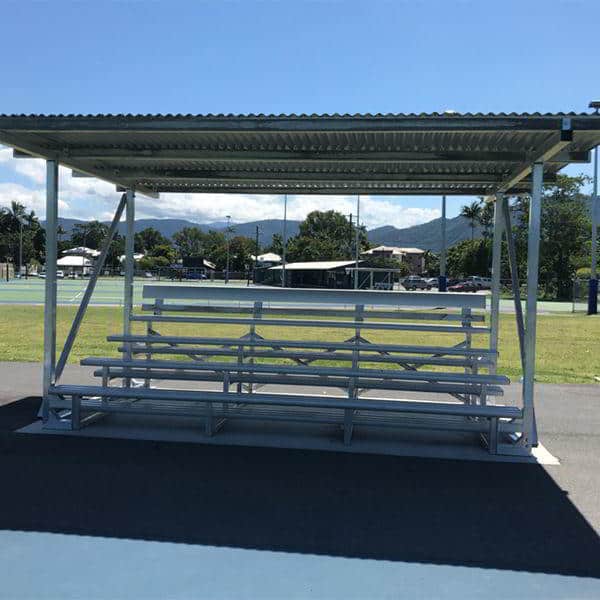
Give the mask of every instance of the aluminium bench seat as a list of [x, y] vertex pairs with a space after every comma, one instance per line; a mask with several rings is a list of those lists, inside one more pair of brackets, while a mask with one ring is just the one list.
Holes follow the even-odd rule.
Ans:
[[[80, 385], [58, 385], [50, 388], [49, 393], [63, 400], [55, 400], [55, 406], [73, 410], [76, 415], [75, 429], [79, 426], [82, 410], [119, 413], [146, 413], [143, 402], [162, 401], [158, 406], [154, 406], [154, 414], [204, 417], [206, 432], [211, 434], [217, 418], [255, 418], [279, 420], [291, 420], [337, 424], [344, 426], [344, 441], [349, 442], [353, 427], [358, 424], [386, 425], [409, 428], [416, 424], [409, 421], [388, 421], [377, 413], [401, 415], [422, 415], [454, 417], [453, 425], [446, 424], [443, 429], [489, 433], [490, 450], [495, 452], [497, 448], [500, 419], [509, 421], [522, 417], [522, 410], [516, 407], [499, 405], [469, 405], [447, 402], [420, 402], [374, 398], [355, 399], [341, 396], [308, 396], [304, 394], [281, 394], [269, 393], [251, 394], [232, 392], [227, 395], [227, 404], [222, 393], [202, 390], [174, 390], [142, 387], [132, 388]], [[335, 412], [323, 412], [318, 415], [313, 411], [302, 413], [298, 411], [290, 413], [267, 411], [263, 407], [292, 407], [298, 409], [329, 409]], [[247, 406], [263, 406], [260, 415], [248, 410]], [[201, 409], [189, 408], [190, 404], [201, 405]], [[106, 403], [109, 398], [117, 402]], [[71, 402], [63, 399], [70, 396]]]
[[[485, 296], [456, 294], [216, 287], [208, 286], [145, 285], [143, 313], [130, 316], [130, 323], [145, 326], [145, 334], [126, 330], [107, 339], [118, 344], [121, 357], [87, 357], [80, 364], [94, 367], [94, 375], [102, 379], [100, 384], [87, 389], [60, 385], [52, 389], [54, 407], [67, 410], [70, 400], [77, 413], [124, 413], [158, 415], [180, 414], [200, 420], [209, 434], [241, 419], [328, 423], [343, 426], [345, 443], [350, 443], [354, 427], [423, 428], [435, 430], [470, 431], [483, 434], [491, 451], [496, 452], [499, 434], [514, 432], [523, 416], [521, 410], [492, 403], [487, 398], [500, 397], [509, 379], [496, 373], [497, 353], [486, 345], [474, 346], [472, 339], [490, 334], [483, 314], [472, 311], [485, 309]], [[431, 394], [449, 394], [449, 402], [432, 401]], [[411, 400], [402, 397], [404, 392], [415, 393]]]

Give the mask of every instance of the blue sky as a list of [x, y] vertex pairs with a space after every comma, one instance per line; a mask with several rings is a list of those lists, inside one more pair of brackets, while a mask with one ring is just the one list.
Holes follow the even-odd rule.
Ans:
[[[600, 99], [600, 3], [595, 0], [464, 1], [266, 2], [36, 2], [3, 0], [2, 11], [4, 53], [0, 113], [208, 113], [372, 112], [487, 111], [584, 111], [591, 99]], [[236, 221], [281, 216], [281, 198], [178, 196], [167, 195], [159, 202], [138, 203], [140, 216], [185, 217], [200, 221], [217, 220], [230, 213]], [[43, 214], [43, 165], [37, 161], [16, 161], [0, 149], [0, 204], [18, 198]], [[439, 213], [439, 198], [404, 197], [392, 198], [365, 198], [363, 212], [366, 224], [406, 226], [431, 219]], [[61, 215], [84, 218], [107, 217], [117, 197], [112, 186], [87, 180], [74, 181], [65, 173], [62, 178]], [[312, 208], [352, 209], [354, 199], [295, 197], [290, 200], [290, 217], [299, 219]], [[451, 198], [448, 213], [453, 216], [469, 198]], [[578, 165], [568, 172], [591, 172], [590, 167]]]

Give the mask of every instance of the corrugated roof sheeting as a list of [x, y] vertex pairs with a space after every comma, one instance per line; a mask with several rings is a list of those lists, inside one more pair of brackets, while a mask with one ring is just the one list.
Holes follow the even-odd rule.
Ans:
[[[587, 151], [600, 141], [600, 116], [581, 113], [539, 114], [497, 113], [426, 113], [419, 114], [299, 115], [0, 115], [0, 141], [36, 155], [55, 158], [73, 168], [124, 185], [155, 191], [268, 193], [489, 194], [502, 182], [561, 141], [565, 126], [574, 130], [564, 153], [544, 165], [547, 180], [570, 161], [585, 160]], [[526, 179], [514, 185], [513, 191], [527, 190]]]

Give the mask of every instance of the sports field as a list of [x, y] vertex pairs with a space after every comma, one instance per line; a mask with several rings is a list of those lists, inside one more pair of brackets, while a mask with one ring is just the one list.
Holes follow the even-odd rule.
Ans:
[[[0, 282], [0, 304], [44, 304], [44, 288], [45, 280], [37, 277], [32, 277], [27, 279], [4, 281]], [[123, 277], [107, 277], [98, 279], [91, 303], [97, 305], [121, 306], [123, 302], [124, 281]], [[72, 305], [79, 305], [88, 283], [88, 279], [59, 279], [57, 283], [57, 300], [59, 304]], [[223, 285], [223, 281], [199, 281], [189, 280], [181, 282], [165, 279], [161, 281], [145, 278], [134, 279], [134, 304], [140, 304], [142, 300], [142, 289], [145, 284], [192, 285], [200, 286]], [[235, 286], [246, 286], [246, 281], [231, 280], [228, 285]]]
[[[0, 281], [0, 304], [44, 304], [44, 279], [33, 277], [20, 280]], [[105, 277], [99, 279], [91, 301], [91, 305], [106, 306], [122, 306], [123, 298], [124, 281], [122, 277]], [[59, 304], [70, 305], [78, 305], [88, 283], [88, 279], [58, 279], [57, 299]], [[187, 280], [182, 282], [172, 281], [168, 279], [158, 280], [146, 278], [139, 278], [134, 281], [134, 304], [140, 304], [142, 300], [142, 289], [145, 284], [153, 283], [169, 285], [200, 286], [223, 285], [223, 280], [209, 281], [201, 281]], [[575, 308], [575, 312], [585, 312], [586, 303], [579, 303], [574, 307], [571, 302], [538, 302], [538, 313], [570, 313]], [[506, 312], [514, 312], [513, 301], [509, 299], [501, 299], [501, 311]], [[246, 286], [247, 282], [243, 280], [230, 280], [229, 286]]]

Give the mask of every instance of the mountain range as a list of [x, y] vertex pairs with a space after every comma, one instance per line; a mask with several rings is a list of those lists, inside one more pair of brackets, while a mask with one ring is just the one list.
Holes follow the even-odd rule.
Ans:
[[[441, 219], [439, 218], [422, 224], [400, 229], [393, 226], [385, 226], [372, 229], [367, 232], [370, 243], [378, 245], [390, 245], [404, 247], [415, 247], [436, 252], [440, 251], [441, 245], [440, 233], [441, 229]], [[204, 231], [215, 230], [224, 232], [227, 223], [219, 222], [204, 224], [182, 219], [154, 219], [150, 218], [135, 220], [135, 231], [137, 232], [149, 227], [155, 228], [168, 238], [172, 238], [175, 233], [185, 227], [197, 227]], [[274, 234], [281, 234], [283, 229], [283, 219], [270, 219], [249, 222], [232, 224], [233, 230], [233, 235], [240, 235], [254, 239], [257, 226], [259, 229], [260, 243], [263, 247], [269, 245]], [[459, 216], [447, 220], [447, 244], [450, 246], [460, 241], [471, 237], [471, 229], [469, 221], [463, 217]], [[85, 223], [85, 221], [67, 218], [59, 218], [59, 224], [68, 235], [75, 225]], [[300, 221], [287, 220], [287, 236], [291, 237], [297, 234]], [[124, 234], [125, 222], [120, 222], [119, 227], [119, 233]], [[481, 235], [481, 228], [475, 227], [475, 236]]]

